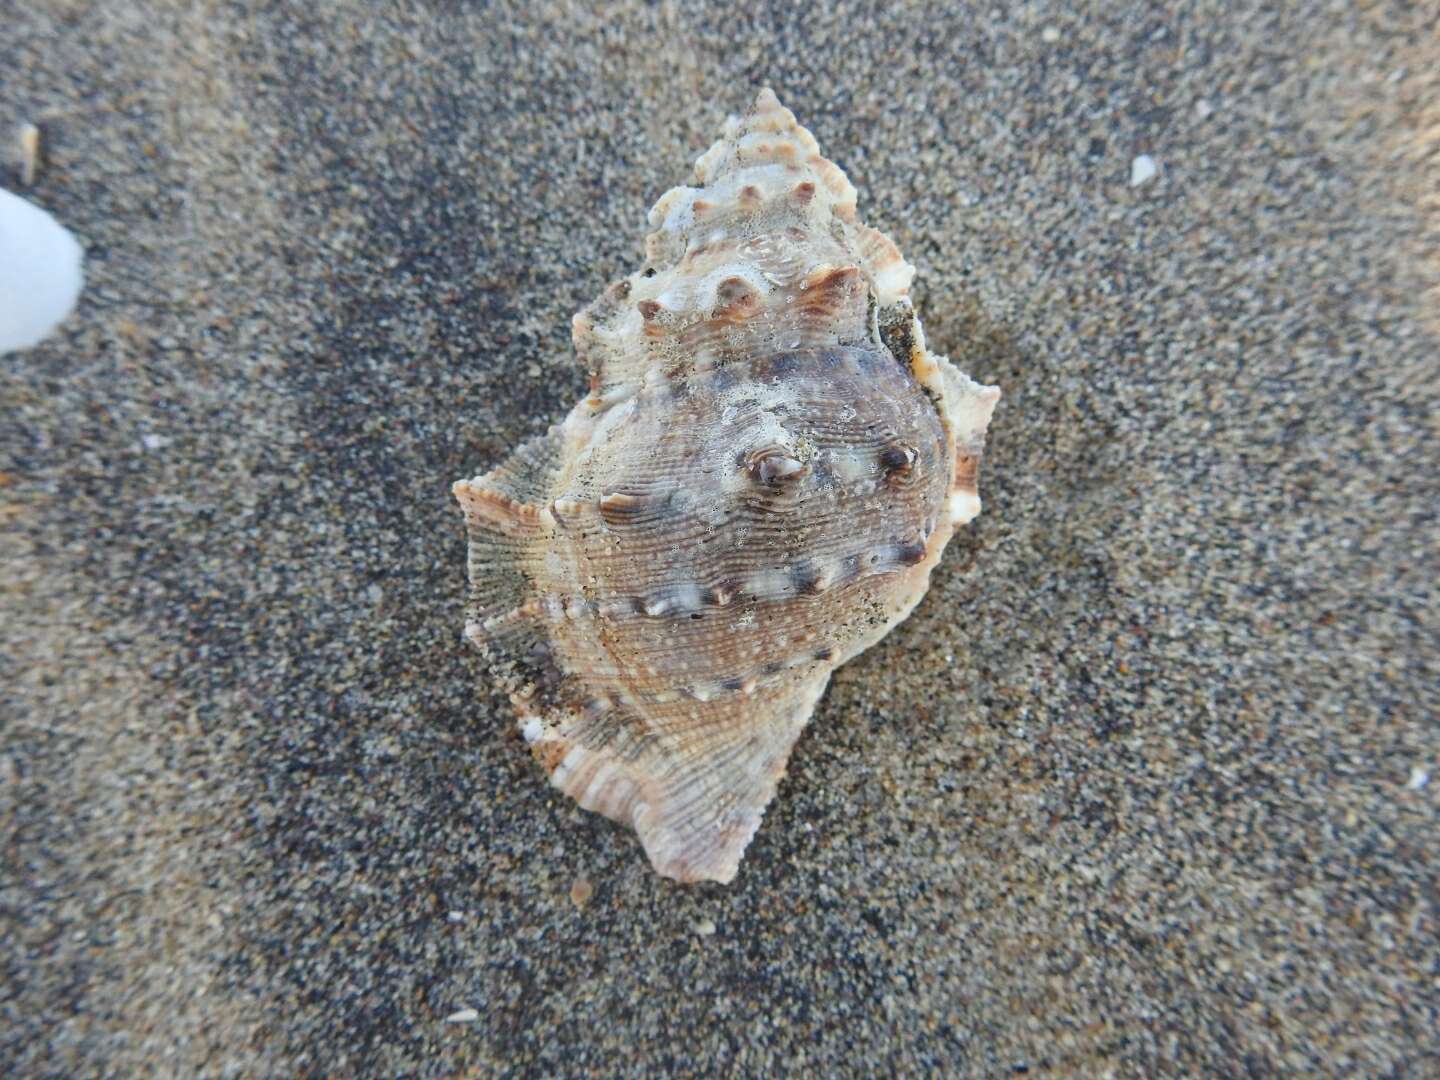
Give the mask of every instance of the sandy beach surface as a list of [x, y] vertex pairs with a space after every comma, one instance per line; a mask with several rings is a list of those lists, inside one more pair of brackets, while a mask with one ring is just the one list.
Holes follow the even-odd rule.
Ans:
[[[0, 360], [0, 1066], [10, 1076], [1397, 1076], [1440, 1074], [1437, 584], [1440, 36], [1432, 4], [880, 5], [300, 3], [0, 1], [0, 129], [37, 124], [43, 151], [31, 185], [6, 134], [0, 183], [54, 212], [86, 246], [87, 291], [57, 337]], [[861, 190], [860, 215], [892, 235], [919, 272], [913, 293], [933, 347], [1002, 390], [981, 485], [986, 511], [954, 541], [916, 615], [834, 678], [734, 884], [684, 888], [654, 875], [633, 835], [550, 791], [462, 636], [465, 543], [449, 488], [563, 415], [585, 388], [567, 340], [570, 314], [639, 260], [645, 211], [764, 84], [773, 86]]]

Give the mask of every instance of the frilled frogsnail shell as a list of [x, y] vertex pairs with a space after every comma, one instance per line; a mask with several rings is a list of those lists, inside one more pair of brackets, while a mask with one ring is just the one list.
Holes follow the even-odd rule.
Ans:
[[684, 881], [730, 881], [833, 670], [878, 641], [916, 606], [954, 529], [978, 514], [977, 467], [998, 388], [979, 385], [928, 349], [906, 293], [914, 272], [888, 237], [856, 220], [856, 190], [768, 88], [695, 164], [695, 186], [671, 189], [650, 212], [644, 265], [573, 318], [574, 349], [590, 375], [590, 391], [565, 419], [489, 473], [454, 485], [468, 527], [471, 591], [466, 636], [483, 650], [518, 711], [522, 734], [552, 782], [582, 805], [635, 828], [657, 872]]

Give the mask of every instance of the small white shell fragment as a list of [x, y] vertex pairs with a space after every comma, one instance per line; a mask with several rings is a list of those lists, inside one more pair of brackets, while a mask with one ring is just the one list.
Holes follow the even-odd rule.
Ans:
[[696, 935], [702, 937], [709, 937], [714, 935], [717, 930], [717, 924], [711, 919], [706, 918], [700, 920], [695, 923], [693, 928]]
[[465, 1008], [456, 1011], [444, 1018], [446, 1023], [472, 1023], [479, 1019], [479, 1012], [474, 1008]]
[[26, 123], [21, 126], [18, 139], [21, 156], [21, 182], [27, 186], [33, 184], [39, 159], [40, 141], [39, 129], [35, 125]]
[[0, 353], [31, 347], [48, 335], [74, 308], [82, 283], [82, 250], [77, 240], [46, 211], [11, 193], [0, 188]]
[[1418, 791], [1424, 788], [1427, 784], [1430, 778], [1430, 774], [1429, 770], [1420, 766], [1413, 766], [1409, 779], [1406, 785], [1407, 789], [1414, 791]]
[[1133, 159], [1130, 180], [1130, 187], [1139, 187], [1154, 178], [1158, 173], [1158, 166], [1155, 160], [1148, 154], [1140, 154]]

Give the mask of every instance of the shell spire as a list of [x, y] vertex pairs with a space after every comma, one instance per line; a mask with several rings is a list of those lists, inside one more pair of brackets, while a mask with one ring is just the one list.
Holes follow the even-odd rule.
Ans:
[[694, 185], [672, 188], [651, 208], [644, 264], [573, 318], [576, 356], [590, 371], [591, 390], [565, 420], [488, 474], [455, 484], [470, 535], [471, 602], [466, 636], [489, 655], [493, 674], [511, 691], [523, 734], [552, 783], [583, 805], [634, 828], [658, 872], [682, 881], [730, 881], [834, 668], [879, 640], [917, 604], [952, 532], [980, 512], [976, 483], [986, 427], [999, 396], [929, 351], [907, 295], [914, 271], [888, 237], [856, 220], [856, 189], [768, 88], [696, 162]]

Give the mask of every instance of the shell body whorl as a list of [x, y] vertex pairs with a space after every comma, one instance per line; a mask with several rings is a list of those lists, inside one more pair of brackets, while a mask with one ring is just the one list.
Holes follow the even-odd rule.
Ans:
[[554, 783], [582, 805], [635, 827], [657, 871], [680, 880], [730, 880], [833, 669], [880, 639], [918, 603], [953, 528], [977, 514], [976, 467], [998, 389], [979, 386], [928, 350], [906, 295], [913, 271], [884, 235], [855, 221], [855, 190], [768, 89], [696, 164], [696, 187], [673, 188], [651, 209], [645, 266], [608, 288], [573, 320], [573, 340], [592, 387], [566, 420], [487, 475], [455, 484], [470, 533], [471, 600], [467, 636], [490, 655], [494, 674], [511, 689], [525, 738]]

